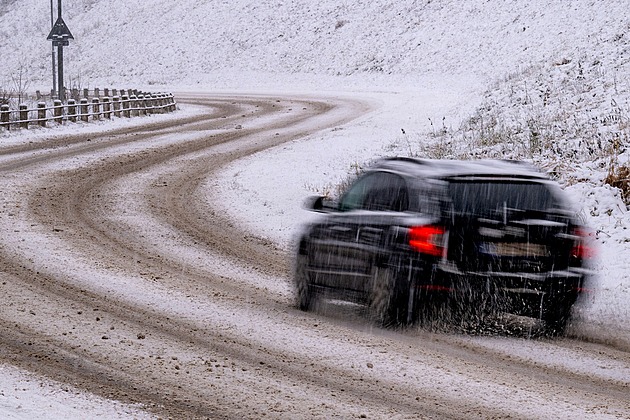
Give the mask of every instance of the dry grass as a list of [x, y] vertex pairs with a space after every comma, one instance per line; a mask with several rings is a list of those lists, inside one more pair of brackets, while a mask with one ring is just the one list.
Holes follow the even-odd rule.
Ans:
[[626, 165], [620, 165], [612, 164], [609, 169], [608, 174], [604, 181], [606, 183], [612, 186], [617, 188], [621, 191], [623, 199], [626, 205], [630, 206], [630, 167]]

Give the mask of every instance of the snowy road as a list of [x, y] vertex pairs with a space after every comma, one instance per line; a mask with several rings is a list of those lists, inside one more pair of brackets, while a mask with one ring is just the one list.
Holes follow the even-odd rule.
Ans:
[[307, 314], [294, 310], [289, 279], [290, 251], [244, 228], [226, 211], [218, 187], [219, 171], [240, 158], [323, 130], [341, 126], [371, 111], [372, 103], [339, 98], [179, 95], [179, 102], [206, 109], [201, 115], [134, 129], [2, 147], [0, 151], [1, 192], [0, 219], [0, 289], [4, 303], [0, 308], [0, 360], [107, 398], [144, 405], [154, 415], [173, 418], [501, 418], [630, 418], [630, 353], [623, 349], [569, 339], [551, 341], [504, 337], [477, 337], [412, 330], [401, 332], [378, 330], [361, 316], [361, 308], [330, 304], [327, 313]]

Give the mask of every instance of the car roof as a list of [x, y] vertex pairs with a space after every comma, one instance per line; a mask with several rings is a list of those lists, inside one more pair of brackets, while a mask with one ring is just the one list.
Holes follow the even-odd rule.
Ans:
[[425, 159], [404, 157], [391, 157], [378, 160], [370, 170], [387, 170], [419, 177], [443, 179], [458, 177], [478, 177], [523, 178], [537, 180], [548, 180], [549, 178], [532, 165], [526, 162], [511, 160], [493, 160], [489, 159], [469, 160]]

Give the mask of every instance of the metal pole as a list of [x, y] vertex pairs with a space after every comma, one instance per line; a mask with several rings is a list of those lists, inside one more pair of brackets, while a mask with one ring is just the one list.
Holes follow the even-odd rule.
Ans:
[[[56, 69], [55, 48], [54, 43], [52, 43], [52, 67], [53, 85], [52, 92], [56, 93], [57, 91], [57, 78]], [[50, 1], [51, 9], [51, 28], [54, 27], [54, 21], [53, 0]]]
[[[59, 92], [58, 97], [63, 103], [65, 100], [65, 94], [63, 78], [63, 46], [61, 43], [57, 46], [58, 54], [58, 86]], [[58, 18], [61, 19], [62, 13], [62, 0], [58, 0]]]
[[65, 93], [63, 81], [63, 45], [59, 44], [57, 47], [58, 57], [58, 61], [59, 67], [58, 72], [59, 100], [64, 101], [65, 101]]

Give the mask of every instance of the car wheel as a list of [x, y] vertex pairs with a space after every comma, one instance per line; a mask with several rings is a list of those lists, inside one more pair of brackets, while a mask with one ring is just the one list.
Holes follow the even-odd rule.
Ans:
[[294, 281], [296, 289], [296, 302], [299, 309], [303, 311], [308, 311], [313, 308], [317, 297], [310, 282], [310, 277], [307, 268], [307, 257], [303, 255], [298, 255], [295, 268], [294, 277]]
[[391, 269], [378, 267], [374, 267], [373, 271], [372, 284], [369, 300], [369, 309], [371, 318], [380, 325], [384, 327], [407, 324], [407, 310], [409, 291], [404, 292], [397, 283], [396, 278]]
[[430, 293], [420, 292], [415, 300], [417, 308], [414, 317], [422, 327], [436, 327], [447, 322], [449, 317], [447, 303], [445, 298], [439, 298]]
[[418, 324], [424, 328], [430, 328], [439, 327], [447, 323], [450, 317], [450, 313], [448, 305], [448, 295], [443, 292], [430, 291], [426, 286], [433, 285], [435, 278], [435, 268], [432, 266], [425, 266], [421, 276], [414, 276], [415, 285], [412, 289], [414, 291], [413, 302], [414, 309], [413, 318]]
[[552, 302], [544, 313], [543, 316], [544, 326], [546, 335], [551, 336], [564, 336], [571, 319], [571, 314], [572, 304], [565, 302]]

